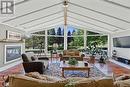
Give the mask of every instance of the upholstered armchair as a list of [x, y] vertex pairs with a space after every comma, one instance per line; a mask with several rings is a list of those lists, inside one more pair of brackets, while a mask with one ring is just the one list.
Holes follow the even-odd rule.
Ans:
[[23, 65], [25, 72], [25, 73], [34, 72], [39, 72], [40, 74], [44, 74], [43, 73], [45, 69], [45, 67], [44, 63], [45, 62], [35, 61], [33, 57], [30, 58], [32, 58], [32, 62], [31, 60], [30, 62], [26, 54], [22, 54]]

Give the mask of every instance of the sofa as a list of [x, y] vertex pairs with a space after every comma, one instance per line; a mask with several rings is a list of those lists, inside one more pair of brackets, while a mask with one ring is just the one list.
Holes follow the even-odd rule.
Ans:
[[62, 52], [64, 53], [59, 55], [62, 61], [63, 60], [69, 60], [67, 59], [74, 57], [72, 58], [76, 58], [78, 61], [82, 61], [83, 59], [84, 58], [80, 55], [80, 51], [76, 50], [71, 50], [73, 49], [69, 50], [65, 50]]
[[[113, 77], [107, 76], [109, 77], [95, 77], [91, 78], [77, 77], [61, 78], [63, 77], [56, 77], [44, 75], [42, 75], [37, 72], [31, 72], [29, 73], [28, 73], [24, 75], [19, 74], [15, 75], [10, 75], [9, 78], [9, 87], [130, 87], [130, 75], [126, 75], [120, 76], [117, 78], [116, 77], [116, 81]], [[127, 80], [126, 78], [127, 76]]]
[[124, 74], [122, 75], [117, 77], [114, 82], [115, 87], [130, 87], [130, 74]]
[[40, 74], [37, 72], [29, 72], [31, 73], [27, 73], [24, 75], [20, 74], [10, 75], [9, 78], [9, 87], [64, 87], [65, 84], [67, 84], [67, 80], [63, 78], [54, 77]]
[[[9, 87], [117, 87], [114, 85], [113, 78], [111, 77], [95, 78], [91, 78], [77, 77], [64, 78], [60, 77], [55, 77], [44, 75], [42, 75], [36, 72], [30, 72], [32, 73], [28, 73], [24, 75], [16, 74], [18, 75], [13, 75], [9, 76]], [[117, 86], [120, 87], [130, 87], [128, 86]]]

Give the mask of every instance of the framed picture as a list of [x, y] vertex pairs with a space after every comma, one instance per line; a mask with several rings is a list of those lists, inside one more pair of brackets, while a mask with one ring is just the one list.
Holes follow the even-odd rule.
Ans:
[[17, 32], [9, 31], [7, 29], [6, 34], [6, 39], [9, 40], [21, 40], [21, 34]]
[[22, 45], [5, 45], [5, 61], [4, 62], [5, 64], [11, 62], [15, 61], [19, 59], [20, 59], [22, 51]]

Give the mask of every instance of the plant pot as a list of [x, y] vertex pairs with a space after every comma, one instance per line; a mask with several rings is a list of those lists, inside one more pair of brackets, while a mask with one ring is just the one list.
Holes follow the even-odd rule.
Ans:
[[90, 56], [90, 58], [89, 62], [91, 63], [95, 63], [95, 56]]

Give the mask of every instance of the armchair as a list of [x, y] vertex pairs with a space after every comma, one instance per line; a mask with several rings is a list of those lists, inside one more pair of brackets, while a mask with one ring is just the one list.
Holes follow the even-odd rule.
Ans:
[[38, 73], [43, 74], [45, 67], [44, 62], [36, 61], [29, 61], [27, 56], [25, 55], [27, 54], [22, 54], [22, 57], [23, 63], [22, 63], [25, 71], [26, 73], [33, 72], [40, 72]]

